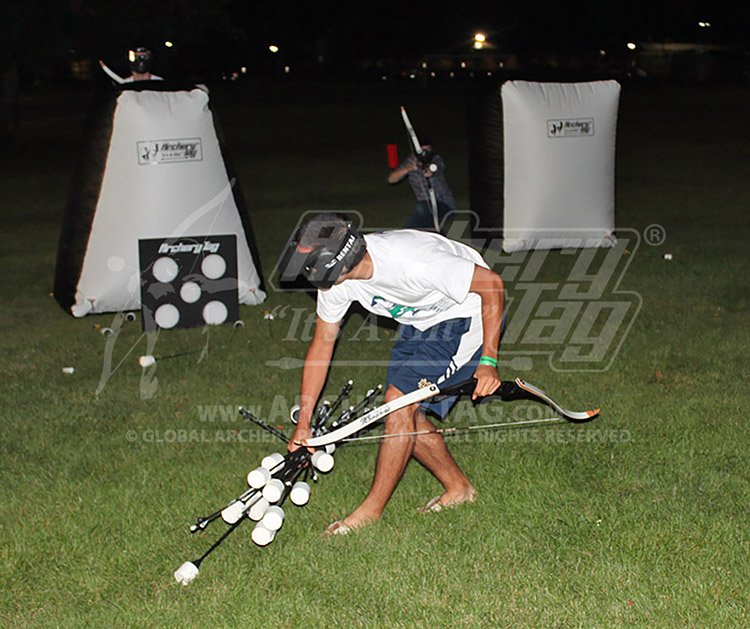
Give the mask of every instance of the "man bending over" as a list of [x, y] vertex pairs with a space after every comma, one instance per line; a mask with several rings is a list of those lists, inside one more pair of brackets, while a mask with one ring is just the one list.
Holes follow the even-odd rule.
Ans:
[[[400, 324], [387, 372], [385, 398], [387, 402], [412, 391], [426, 381], [444, 386], [474, 377], [478, 380], [473, 397], [489, 396], [501, 385], [496, 366], [503, 311], [503, 281], [490, 269], [475, 249], [437, 234], [408, 229], [362, 235], [341, 215], [320, 214], [303, 224], [294, 236], [287, 269], [299, 270], [317, 289], [317, 322], [302, 374], [300, 411], [297, 426], [288, 446], [292, 452], [311, 437], [310, 422], [327, 376], [339, 328], [350, 305], [355, 302], [376, 315], [393, 318]], [[443, 419], [456, 400], [452, 399], [411, 405], [386, 416], [385, 435], [405, 435], [382, 440], [378, 454], [373, 484], [364, 500], [351, 514], [328, 527], [330, 533], [345, 533], [379, 518], [412, 457], [424, 465], [443, 485], [444, 491], [421, 510], [431, 511], [473, 500], [477, 492], [452, 457], [441, 434], [404, 434], [435, 430], [426, 413]]]

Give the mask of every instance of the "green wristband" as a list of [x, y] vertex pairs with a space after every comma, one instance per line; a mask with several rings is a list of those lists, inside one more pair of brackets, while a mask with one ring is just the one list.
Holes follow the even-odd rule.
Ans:
[[498, 362], [497, 359], [493, 358], [489, 356], [481, 356], [479, 363], [481, 365], [487, 365], [495, 367], [497, 367]]

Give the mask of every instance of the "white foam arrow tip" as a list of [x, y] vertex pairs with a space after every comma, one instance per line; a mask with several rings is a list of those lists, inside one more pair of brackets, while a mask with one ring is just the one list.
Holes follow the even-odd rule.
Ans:
[[193, 563], [188, 561], [182, 564], [174, 574], [174, 577], [179, 584], [187, 585], [197, 577], [199, 573], [198, 567]]

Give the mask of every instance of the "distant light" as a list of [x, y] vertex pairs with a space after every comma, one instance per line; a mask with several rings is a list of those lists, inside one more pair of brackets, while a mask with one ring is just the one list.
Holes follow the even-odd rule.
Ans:
[[243, 74], [247, 74], [247, 67], [243, 66], [242, 68], [241, 66], [240, 72]]
[[424, 69], [428, 68], [427, 67], [427, 63], [428, 62], [424, 61], [421, 63], [421, 67]]
[[288, 74], [292, 71], [291, 70], [290, 66], [285, 66], [284, 68], [284, 72], [287, 74]]
[[637, 46], [636, 45], [636, 44], [632, 42], [628, 42], [630, 43], [627, 43], [627, 48], [630, 50], [635, 50]]
[[604, 55], [605, 57], [607, 53], [606, 50], [600, 49], [599, 51], [599, 55], [603, 57]]
[[467, 66], [466, 62], [464, 61], [463, 61], [460, 63], [460, 67], [465, 69]]
[[473, 45], [473, 48], [478, 50], [483, 48], [483, 43], [479, 41], [475, 41]]
[[710, 22], [704, 22], [700, 21], [702, 22], [698, 22], [699, 27], [704, 28], [712, 27]]
[[135, 53], [133, 50], [129, 50], [128, 53], [128, 59], [131, 63], [135, 62]]
[[475, 42], [482, 43], [486, 41], [486, 36], [482, 33], [476, 33], [474, 37], [475, 41]]
[[268, 49], [269, 49], [269, 51], [273, 53], [277, 53], [279, 50], [278, 46], [274, 45], [270, 45]]
[[164, 44], [164, 46], [168, 48], [172, 48], [174, 44], [170, 41], [165, 41]]

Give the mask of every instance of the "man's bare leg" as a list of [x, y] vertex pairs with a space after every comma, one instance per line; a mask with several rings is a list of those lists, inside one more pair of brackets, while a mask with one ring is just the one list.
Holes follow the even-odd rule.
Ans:
[[[341, 522], [353, 529], [379, 518], [403, 474], [412, 455], [432, 472], [446, 489], [439, 501], [446, 506], [473, 499], [476, 491], [452, 458], [441, 435], [437, 434], [410, 436], [385, 438], [381, 443], [378, 454], [374, 479], [370, 490], [360, 506]], [[390, 414], [386, 419], [385, 434], [396, 434], [435, 429], [415, 404]], [[402, 393], [391, 385], [386, 392], [385, 398], [386, 402], [400, 397]]]
[[[436, 502], [443, 506], [450, 506], [474, 500], [476, 494], [476, 490], [458, 466], [449, 451], [442, 435], [437, 433], [417, 435], [413, 452], [413, 456], [423, 465], [441, 482], [445, 491]], [[435, 431], [436, 427], [427, 418], [421, 409], [417, 409], [415, 418], [416, 432]]]
[[[341, 522], [352, 528], [356, 528], [379, 518], [403, 474], [414, 450], [415, 439], [413, 435], [406, 435], [402, 437], [393, 437], [383, 440], [380, 444], [373, 483], [367, 495], [359, 507]], [[416, 414], [418, 409], [415, 404], [389, 414], [386, 420], [384, 434], [414, 433], [416, 428]], [[386, 390], [385, 401], [388, 402], [403, 395], [397, 388], [392, 385]]]

